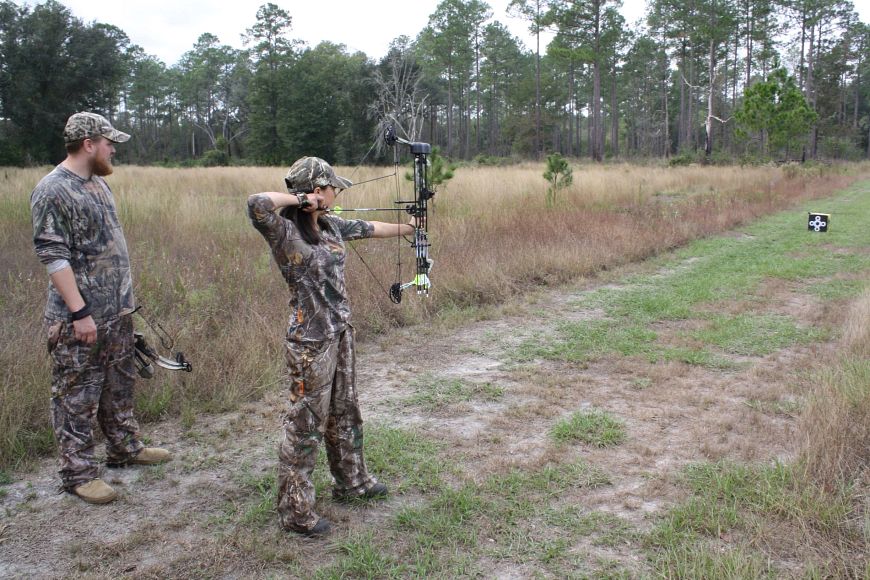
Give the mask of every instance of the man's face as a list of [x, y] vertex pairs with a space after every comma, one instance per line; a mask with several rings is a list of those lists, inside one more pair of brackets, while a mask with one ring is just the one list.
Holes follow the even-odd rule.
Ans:
[[113, 173], [112, 158], [115, 153], [115, 143], [105, 138], [99, 138], [92, 141], [93, 146], [90, 152], [91, 169], [94, 174], [98, 176], [106, 176]]

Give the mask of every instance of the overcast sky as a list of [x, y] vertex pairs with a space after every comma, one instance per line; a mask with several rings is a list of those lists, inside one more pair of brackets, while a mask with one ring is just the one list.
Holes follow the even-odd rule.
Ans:
[[[206, 32], [215, 34], [222, 43], [238, 48], [242, 47], [241, 35], [255, 23], [257, 8], [269, 0], [232, 0], [225, 2], [210, 0], [59, 0], [77, 16], [87, 22], [95, 20], [115, 25], [125, 31], [133, 42], [168, 65], [176, 64], [183, 53], [191, 49], [199, 36]], [[306, 41], [312, 47], [323, 40], [344, 44], [352, 51], [357, 50], [376, 60], [384, 55], [391, 40], [403, 34], [413, 38], [426, 26], [429, 16], [436, 8], [439, 0], [315, 0], [272, 0], [292, 16], [293, 24], [290, 37]], [[506, 26], [530, 48], [534, 48], [534, 38], [528, 34], [528, 24], [521, 19], [508, 17], [505, 12], [509, 0], [488, 0], [495, 18]], [[645, 0], [624, 0], [623, 13], [630, 24], [643, 15]], [[17, 4], [38, 4], [33, 0], [18, 0]]]
[[[215, 34], [222, 43], [238, 48], [243, 47], [240, 35], [254, 24], [257, 9], [269, 0], [232, 0], [225, 2], [210, 0], [59, 0], [77, 16], [87, 22], [96, 20], [117, 26], [126, 32], [133, 42], [168, 65], [176, 64], [183, 53], [191, 49], [199, 36], [206, 32]], [[439, 0], [292, 0], [273, 0], [293, 17], [291, 37], [303, 40], [313, 47], [322, 40], [344, 44], [352, 51], [358, 50], [377, 60], [384, 55], [391, 40], [400, 35], [415, 37], [427, 23]], [[488, 0], [495, 19], [501, 22], [530, 49], [534, 48], [534, 37], [528, 33], [528, 23], [520, 19], [507, 16], [505, 12], [509, 0]], [[630, 25], [642, 17], [647, 0], [623, 0], [623, 14]], [[870, 22], [870, 0], [853, 0], [863, 22]], [[17, 0], [18, 4], [37, 4], [36, 0]], [[545, 43], [552, 35], [542, 35], [542, 53]]]

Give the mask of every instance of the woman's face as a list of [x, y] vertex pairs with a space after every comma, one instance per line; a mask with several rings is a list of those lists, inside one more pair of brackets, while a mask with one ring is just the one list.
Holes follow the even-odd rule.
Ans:
[[323, 202], [320, 209], [323, 210], [327, 210], [333, 207], [336, 197], [338, 193], [335, 188], [331, 185], [326, 185], [328, 186], [317, 188], [314, 193], [318, 193], [323, 196]]

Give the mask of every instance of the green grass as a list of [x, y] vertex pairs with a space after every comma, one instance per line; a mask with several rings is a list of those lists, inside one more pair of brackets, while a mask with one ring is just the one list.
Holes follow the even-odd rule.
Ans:
[[[553, 508], [569, 491], [605, 485], [609, 480], [601, 471], [583, 462], [552, 464], [534, 470], [514, 469], [504, 474], [491, 476], [481, 483], [467, 482], [456, 487], [445, 486], [427, 495], [423, 504], [400, 508], [389, 521], [379, 523], [377, 530], [350, 534], [336, 541], [338, 556], [336, 561], [318, 570], [316, 578], [369, 577], [458, 577], [486, 575], [486, 571], [479, 568], [479, 559], [516, 562], [533, 562], [551, 571], [562, 570], [568, 561], [573, 542], [577, 537], [597, 534], [604, 538], [624, 533], [624, 523], [606, 516], [572, 511], [566, 505], [557, 516]], [[557, 518], [563, 524], [555, 530], [546, 528], [550, 518]], [[582, 528], [571, 519], [583, 520]]]
[[630, 543], [638, 540], [638, 534], [625, 520], [613, 514], [599, 511], [587, 511], [576, 505], [565, 505], [560, 507], [548, 508], [543, 514], [543, 523], [547, 526], [554, 527], [573, 537], [586, 537], [595, 536], [594, 545], [613, 547]]
[[16, 466], [27, 458], [36, 455], [44, 455], [55, 451], [57, 448], [53, 429], [49, 427], [31, 429], [29, 428], [20, 430], [17, 434], [11, 449], [10, 455], [14, 458], [13, 466]]
[[440, 377], [427, 373], [411, 382], [411, 386], [414, 390], [414, 394], [403, 401], [410, 405], [418, 406], [429, 412], [435, 412], [443, 410], [458, 403], [473, 401], [473, 400], [486, 402], [498, 400], [503, 396], [504, 392], [502, 388], [489, 382], [481, 383], [474, 383], [460, 379], [452, 379]]
[[868, 285], [867, 279], [832, 279], [817, 282], [810, 284], [808, 288], [809, 293], [817, 297], [821, 300], [827, 302], [851, 299], [859, 296]]
[[618, 518], [610, 519], [600, 514], [585, 512], [570, 499], [572, 493], [609, 484], [608, 475], [583, 461], [572, 463], [551, 464], [534, 471], [513, 470], [505, 474], [491, 477], [486, 481], [481, 490], [486, 501], [484, 534], [489, 540], [479, 548], [491, 559], [538, 566], [559, 577], [570, 571], [573, 548], [580, 539], [592, 536], [603, 542], [609, 542], [612, 534], [622, 532], [622, 523]]
[[640, 325], [622, 324], [614, 320], [599, 320], [586, 322], [564, 323], [558, 325], [554, 341], [541, 334], [523, 342], [512, 357], [519, 362], [526, 362], [539, 358], [576, 363], [584, 363], [609, 353], [616, 353], [626, 356], [642, 355], [651, 356], [654, 351], [654, 342], [657, 337], [656, 333]]
[[559, 420], [550, 431], [551, 438], [560, 443], [580, 442], [599, 447], [610, 447], [622, 443], [626, 437], [624, 422], [601, 410], [594, 409], [589, 411], [575, 412], [568, 418]]
[[[779, 577], [758, 545], [741, 544], [739, 538], [761, 538], [777, 522], [783, 522], [782, 529], [790, 529], [796, 545], [812, 534], [842, 529], [850, 519], [852, 499], [848, 490], [826, 493], [814, 487], [803, 485], [794, 466], [779, 464], [756, 466], [722, 462], [693, 465], [685, 470], [683, 482], [693, 494], [663, 516], [645, 538], [651, 564], [659, 575], [670, 577], [708, 578], [734, 578]], [[854, 528], [845, 538], [851, 535], [856, 544], [860, 543], [860, 530]]]
[[[368, 471], [388, 485], [392, 494], [401, 494], [413, 490], [424, 492], [440, 489], [443, 485], [443, 475], [449, 471], [446, 462], [438, 456], [442, 446], [411, 431], [393, 428], [374, 423], [365, 427], [365, 457]], [[243, 499], [240, 503], [227, 506], [229, 519], [219, 518], [222, 522], [235, 521], [244, 525], [259, 528], [274, 524], [277, 517], [277, 478], [275, 468], [265, 472], [254, 472], [248, 463], [240, 467], [235, 478], [243, 494]], [[328, 497], [332, 486], [332, 478], [329, 470], [325, 445], [321, 442], [312, 479], [318, 499]]]
[[692, 333], [692, 337], [732, 354], [748, 356], [763, 356], [784, 348], [823, 340], [829, 337], [829, 333], [822, 329], [802, 327], [797, 325], [791, 317], [766, 313], [762, 314], [731, 316], [714, 316], [707, 328]]
[[386, 546], [376, 537], [375, 532], [369, 531], [354, 533], [334, 543], [339, 556], [337, 564], [317, 571], [313, 577], [319, 580], [337, 580], [347, 578], [400, 578], [405, 576], [407, 567], [392, 556]]
[[[780, 349], [830, 338], [826, 329], [806, 328], [784, 315], [760, 313], [759, 309], [770, 306], [760, 291], [765, 281], [776, 279], [792, 281], [806, 294], [824, 297], [853, 295], [867, 284], [853, 279], [831, 280], [834, 276], [863, 277], [870, 269], [870, 254], [855, 249], [866, 247], [866, 232], [870, 230], [870, 194], [850, 189], [822, 203], [837, 218], [838, 228], [827, 234], [810, 234], [803, 223], [808, 206], [762, 219], [745, 229], [747, 237], [718, 237], [696, 241], [673, 253], [650, 261], [658, 273], [629, 276], [619, 288], [606, 287], [586, 294], [575, 302], [573, 308], [602, 310], [602, 319], [558, 324], [554, 333], [537, 335], [523, 342], [513, 355], [519, 362], [542, 359], [582, 364], [609, 354], [644, 358], [652, 362], [674, 360], [701, 366], [725, 369], [734, 368], [735, 363], [711, 352], [710, 348], [723, 350], [730, 355], [765, 355]], [[707, 322], [707, 328], [687, 335], [697, 343], [687, 347], [662, 340], [658, 324], [692, 319]], [[720, 302], [744, 303], [746, 312], [737, 316], [718, 314]]]
[[[141, 380], [138, 387], [135, 391], [135, 407], [137, 419], [147, 422], [153, 422], [165, 417], [168, 413], [172, 404], [175, 393], [172, 387], [167, 384], [153, 384], [149, 382], [143, 385]], [[159, 375], [150, 381], [160, 381]]]
[[837, 366], [825, 369], [819, 373], [819, 379], [827, 384], [834, 385], [838, 392], [850, 406], [857, 409], [866, 408], [867, 402], [870, 398], [870, 360], [851, 356], [842, 358]]
[[396, 493], [402, 493], [413, 490], [424, 492], [440, 489], [444, 483], [444, 477], [452, 469], [441, 455], [444, 445], [410, 430], [395, 428], [377, 423], [365, 425], [365, 455], [368, 470], [385, 483]]
[[724, 547], [720, 549], [703, 544], [676, 543], [657, 552], [651, 563], [658, 577], [667, 578], [711, 579], [724, 580], [743, 580], [768, 578], [772, 579], [780, 577], [760, 555], [739, 547], [735, 548]]
[[272, 524], [277, 516], [277, 478], [274, 469], [266, 473], [257, 475], [246, 472], [240, 478], [240, 483], [253, 501], [249, 501], [241, 516], [241, 523], [249, 526], [260, 527]]
[[798, 416], [804, 405], [799, 401], [789, 399], [772, 401], [768, 401], [756, 399], [750, 399], [745, 402], [748, 407], [765, 414], [774, 415]]

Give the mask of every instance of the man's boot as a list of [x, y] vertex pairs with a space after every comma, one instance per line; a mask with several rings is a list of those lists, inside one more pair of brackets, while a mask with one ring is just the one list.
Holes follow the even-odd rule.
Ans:
[[143, 449], [129, 461], [130, 464], [139, 465], [155, 465], [164, 463], [169, 461], [172, 457], [169, 451], [159, 448], [149, 448], [147, 447]]
[[86, 502], [93, 504], [103, 504], [111, 502], [117, 498], [117, 492], [110, 486], [98, 478], [72, 488], [72, 493], [76, 495]]

